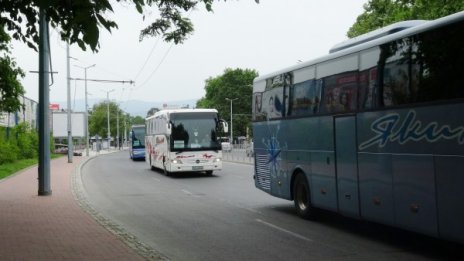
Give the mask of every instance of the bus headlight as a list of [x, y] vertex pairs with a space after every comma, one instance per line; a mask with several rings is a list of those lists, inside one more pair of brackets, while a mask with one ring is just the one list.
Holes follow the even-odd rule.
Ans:
[[171, 162], [174, 164], [182, 164], [182, 161], [178, 159], [173, 159]]
[[216, 162], [221, 162], [221, 158], [217, 158], [213, 161]]

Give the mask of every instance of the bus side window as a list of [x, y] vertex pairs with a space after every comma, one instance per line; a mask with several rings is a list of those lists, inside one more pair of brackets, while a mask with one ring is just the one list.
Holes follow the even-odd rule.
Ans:
[[319, 109], [320, 94], [320, 90], [317, 85], [316, 79], [312, 79], [302, 82], [293, 85], [291, 91], [290, 108], [291, 116], [306, 115], [311, 115], [317, 113]]
[[324, 113], [341, 113], [355, 111], [357, 108], [358, 78], [358, 54], [352, 54], [340, 58], [322, 63], [318, 66], [318, 76], [322, 81], [322, 87], [323, 91], [322, 104], [321, 108]]
[[371, 109], [375, 108], [377, 104], [376, 100], [377, 82], [377, 66], [379, 58], [380, 52], [380, 47], [376, 47], [360, 52], [360, 59], [358, 95], [358, 109]]

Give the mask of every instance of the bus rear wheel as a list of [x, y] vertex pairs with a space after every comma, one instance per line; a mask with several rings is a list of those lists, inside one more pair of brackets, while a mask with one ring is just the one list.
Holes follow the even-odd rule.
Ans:
[[306, 219], [310, 219], [314, 217], [314, 211], [311, 202], [310, 192], [309, 185], [304, 174], [300, 172], [296, 174], [293, 186], [294, 202], [295, 207], [297, 214], [301, 217]]

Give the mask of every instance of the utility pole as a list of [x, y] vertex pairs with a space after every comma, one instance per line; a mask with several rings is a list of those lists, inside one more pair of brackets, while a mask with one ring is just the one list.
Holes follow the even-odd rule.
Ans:
[[127, 125], [126, 127], [127, 119], [127, 114], [124, 118], [124, 143], [128, 142], [127, 141]]
[[52, 194], [50, 183], [50, 138], [49, 115], [49, 74], [51, 70], [49, 72], [50, 65], [49, 61], [50, 53], [48, 46], [49, 41], [48, 24], [47, 18], [43, 8], [39, 8], [39, 153], [38, 176], [38, 181], [39, 185], [38, 192], [38, 196], [44, 196]]
[[[85, 67], [75, 66], [78, 67], [83, 68], [85, 71], [85, 77], [84, 79], [80, 78], [71, 78], [69, 79], [74, 80], [85, 81], [85, 104], [86, 110], [85, 114], [86, 122], [86, 156], [88, 156], [89, 141], [88, 120], [88, 113], [87, 96], [88, 92], [87, 91], [87, 81], [101, 82], [106, 83], [119, 83], [126, 84], [124, 83], [134, 84], [134, 81], [130, 80], [124, 81], [126, 80], [117, 80], [95, 79], [87, 79], [87, 74], [86, 70], [90, 68], [95, 66], [95, 64], [92, 65], [87, 67]], [[107, 92], [108, 108], [108, 139], [110, 138], [109, 114], [109, 92], [115, 91], [113, 90], [115, 89], [112, 90]], [[110, 140], [108, 140], [108, 144], [109, 144]], [[108, 145], [108, 150], [109, 150], [110, 145], [109, 147]]]
[[114, 89], [111, 90], [107, 91], [106, 90], [107, 96], [107, 131], [108, 147], [108, 152], [110, 149], [110, 139], [111, 135], [110, 128], [110, 117], [109, 102], [109, 93], [114, 91]]
[[120, 151], [120, 147], [119, 143], [120, 145], [119, 132], [119, 107], [118, 105], [117, 112], [117, 146]]
[[67, 51], [67, 60], [66, 58], [67, 64], [67, 124], [68, 144], [68, 163], [72, 163], [73, 161], [73, 147], [72, 132], [71, 105], [71, 101], [70, 80], [70, 60], [69, 62], [70, 57], [69, 48], [69, 44], [67, 44], [66, 53]]
[[233, 146], [233, 111], [232, 107], [233, 109], [232, 103], [233, 101], [239, 99], [237, 98], [232, 99], [228, 98], [224, 98], [229, 101], [230, 101], [230, 124], [231, 128], [230, 141], [232, 148]]
[[86, 156], [89, 156], [89, 140], [88, 113], [88, 100], [87, 81], [87, 69], [94, 67], [95, 67], [96, 63], [92, 65], [85, 67], [83, 67], [75, 65], [77, 67], [84, 69], [84, 73], [85, 79], [84, 77], [85, 85], [85, 130], [86, 148]]

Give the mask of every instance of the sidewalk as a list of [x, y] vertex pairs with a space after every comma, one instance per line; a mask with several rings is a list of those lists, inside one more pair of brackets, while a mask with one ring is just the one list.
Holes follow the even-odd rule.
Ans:
[[[0, 181], [0, 260], [114, 260], [146, 260], [122, 241], [115, 235], [104, 228], [80, 207], [73, 195], [71, 184], [73, 172], [85, 161], [89, 159], [83, 151], [83, 156], [73, 156], [73, 163], [68, 163], [67, 155], [51, 161], [51, 185], [52, 195], [46, 196], [38, 196], [38, 170], [37, 166], [25, 170], [13, 176]], [[106, 153], [101, 150], [100, 154]]]

